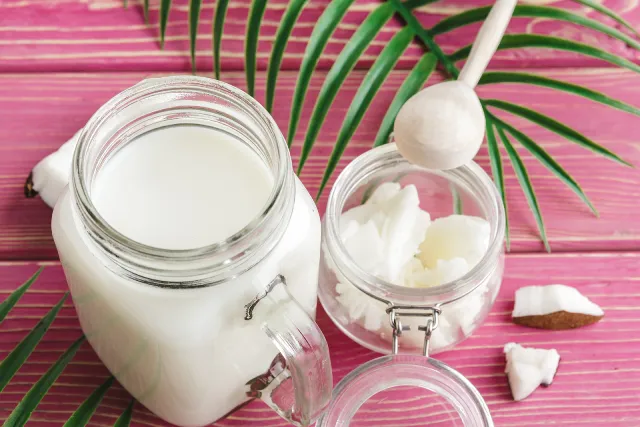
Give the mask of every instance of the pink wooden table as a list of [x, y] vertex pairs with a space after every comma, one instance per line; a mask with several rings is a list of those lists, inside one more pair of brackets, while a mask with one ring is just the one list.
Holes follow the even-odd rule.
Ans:
[[[497, 426], [573, 425], [590, 426], [640, 426], [640, 251], [640, 173], [598, 157], [538, 127], [510, 118], [545, 148], [577, 179], [600, 211], [600, 219], [594, 218], [575, 196], [525, 152], [521, 152], [539, 196], [554, 254], [543, 253], [533, 220], [511, 167], [505, 167], [512, 233], [512, 253], [508, 256], [505, 279], [498, 300], [488, 320], [472, 337], [452, 351], [436, 356], [465, 374], [485, 397]], [[102, 103], [121, 90], [151, 75], [189, 72], [186, 2], [175, 0], [165, 52], [157, 50], [156, 29], [144, 25], [139, 5], [125, 11], [118, 0], [0, 0], [0, 301], [43, 264], [45, 272], [0, 327], [0, 359], [5, 357], [67, 289], [51, 238], [49, 226], [51, 210], [39, 200], [24, 200], [21, 186], [32, 165], [71, 136]], [[640, 166], [640, 125], [638, 119], [574, 97], [522, 86], [504, 85], [480, 88], [482, 95], [523, 103], [562, 120]], [[606, 319], [594, 326], [570, 332], [537, 331], [513, 325], [510, 321], [514, 290], [525, 284], [563, 283], [574, 286], [605, 309]], [[568, 54], [533, 49], [500, 53], [493, 67], [521, 69], [586, 85], [638, 106], [640, 99], [640, 77]], [[86, 343], [37, 409], [29, 425], [61, 426], [70, 414], [109, 374]], [[506, 381], [502, 346], [509, 341], [546, 348], [556, 348], [563, 358], [553, 386], [538, 390], [524, 402], [513, 403]], [[6, 418], [21, 397], [81, 332], [71, 301], [67, 302], [43, 341], [0, 396], [0, 421]], [[425, 416], [432, 400], [413, 392], [380, 397], [376, 407], [366, 406], [362, 414], [363, 425], [392, 427], [427, 426], [431, 420]], [[284, 68], [279, 84], [274, 117], [285, 130], [299, 62], [313, 25], [328, 0], [315, 0], [305, 9], [285, 57]], [[371, 145], [385, 108], [421, 50], [417, 45], [410, 48], [377, 97], [340, 164], [340, 168]], [[314, 195], [345, 111], [365, 72], [359, 70], [348, 80], [321, 133], [314, 152], [301, 178]], [[332, 60], [376, 0], [357, 1], [331, 41], [314, 79], [292, 152], [296, 162], [312, 104]], [[245, 18], [250, 1], [231, 1], [223, 48], [223, 79], [243, 88], [242, 58]], [[321, 310], [317, 319], [329, 341], [336, 382], [357, 366], [377, 356], [342, 335]], [[578, 32], [569, 26], [517, 18], [509, 30], [515, 32], [537, 31], [594, 43], [637, 62], [638, 52], [588, 31]], [[283, 426], [287, 425], [261, 403], [253, 402], [215, 425], [220, 426]], [[112, 387], [89, 424], [110, 426], [129, 403], [129, 395], [117, 384]], [[264, 69], [284, 0], [270, 0], [260, 43], [259, 65]], [[200, 74], [210, 75], [210, 21], [214, 2], [204, 2], [198, 47]], [[417, 12], [425, 24], [472, 5], [490, 3], [484, 0], [446, 0]], [[622, 13], [629, 20], [640, 25], [640, 11], [634, 1], [606, 0], [606, 4]], [[440, 41], [448, 50], [468, 43], [476, 27], [453, 33]], [[167, 425], [137, 404], [132, 426]], [[365, 69], [394, 31], [391, 25], [368, 51], [358, 68]], [[264, 76], [262, 71], [257, 80], [257, 99], [264, 100]], [[488, 170], [488, 155], [483, 147], [476, 160]], [[157, 20], [158, 6], [152, 2], [151, 20]], [[584, 10], [576, 4], [561, 1], [559, 5]], [[320, 200], [321, 213], [326, 200]]]

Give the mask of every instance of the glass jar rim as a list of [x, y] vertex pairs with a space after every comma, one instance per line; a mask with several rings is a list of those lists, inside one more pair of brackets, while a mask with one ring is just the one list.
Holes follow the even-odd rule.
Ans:
[[[394, 143], [389, 143], [382, 146], [374, 148], [357, 157], [348, 164], [337, 179], [330, 193], [323, 223], [323, 238], [332, 260], [345, 278], [363, 292], [373, 298], [387, 304], [415, 304], [419, 302], [431, 305], [454, 302], [475, 290], [492, 272], [499, 260], [505, 232], [505, 214], [501, 198], [492, 180], [479, 165], [472, 161], [456, 169], [437, 171], [410, 164], [398, 151]], [[363, 270], [350, 256], [340, 237], [340, 218], [347, 198], [371, 177], [374, 173], [383, 169], [406, 164], [411, 168], [445, 176], [453, 176], [463, 179], [474, 186], [473, 190], [481, 193], [491, 230], [488, 250], [477, 264], [463, 276], [456, 280], [429, 288], [415, 288], [396, 285]], [[424, 301], [432, 298], [442, 301]]]
[[[378, 393], [400, 386], [408, 386], [419, 387], [432, 391], [448, 401], [465, 421], [473, 422], [473, 427], [493, 427], [494, 425], [488, 406], [480, 393], [464, 375], [439, 360], [419, 355], [399, 354], [379, 357], [359, 366], [344, 377], [334, 389], [330, 404], [317, 423], [317, 427], [341, 427], [347, 425], [363, 403]], [[389, 374], [390, 381], [383, 378]]]
[[[102, 251], [132, 276], [155, 286], [170, 288], [189, 288], [210, 286], [224, 281], [227, 277], [249, 269], [264, 257], [284, 233], [287, 221], [281, 219], [292, 214], [293, 206], [291, 197], [280, 197], [286, 190], [293, 191], [293, 172], [290, 155], [284, 138], [273, 118], [255, 99], [239, 89], [221, 81], [199, 76], [169, 76], [146, 79], [114, 96], [95, 112], [80, 133], [72, 162], [71, 190], [79, 215], [89, 234]], [[218, 97], [250, 113], [268, 135], [275, 149], [276, 162], [273, 189], [260, 213], [248, 224], [228, 238], [203, 247], [190, 249], [168, 249], [155, 247], [130, 239], [111, 226], [99, 213], [92, 202], [90, 192], [85, 181], [85, 162], [91, 142], [108, 120], [127, 107], [150, 96], [186, 93], [184, 92]], [[250, 242], [266, 229], [270, 230], [270, 245], [261, 245], [259, 258], [255, 242]], [[191, 277], [177, 285], [171, 283], [179, 277]], [[165, 267], [158, 269], [159, 262]]]

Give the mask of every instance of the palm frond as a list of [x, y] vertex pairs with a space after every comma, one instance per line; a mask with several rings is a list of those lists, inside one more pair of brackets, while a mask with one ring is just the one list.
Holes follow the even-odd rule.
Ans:
[[640, 33], [634, 28], [634, 26], [627, 21], [614, 11], [608, 8], [602, 4], [592, 0], [573, 0], [576, 2], [589, 7], [611, 18], [632, 32], [636, 37], [640, 37]]
[[[533, 214], [542, 240], [548, 253], [551, 251], [548, 241], [545, 227], [542, 215], [533, 186], [530, 180], [526, 167], [521, 158], [501, 128], [497, 128], [498, 133], [505, 147], [512, 164], [515, 173], [526, 199]], [[489, 125], [493, 125], [490, 118]]]
[[379, 6], [370, 13], [354, 33], [341, 52], [331, 68], [324, 81], [312, 112], [302, 148], [298, 168], [298, 175], [301, 172], [312, 149], [329, 110], [342, 84], [370, 43], [393, 15], [393, 9], [390, 4], [386, 3]]
[[458, 190], [457, 189], [454, 184], [450, 184], [450, 190], [452, 197], [452, 205], [453, 203], [452, 209], [455, 215], [461, 215], [463, 212], [463, 203]]
[[26, 394], [9, 416], [2, 427], [21, 427], [25, 425], [31, 414], [36, 408], [50, 388], [57, 379], [74, 356], [80, 346], [84, 341], [86, 337], [82, 336], [72, 344]]
[[528, 84], [546, 87], [577, 95], [582, 97], [625, 112], [640, 116], [640, 108], [631, 105], [615, 99], [601, 93], [582, 86], [534, 74], [515, 72], [486, 72], [481, 78], [478, 84], [482, 85], [498, 83], [507, 83]]
[[228, 6], [229, 0], [217, 0], [212, 32], [213, 38], [213, 51], [215, 75], [216, 79], [220, 80], [221, 68], [220, 56], [222, 35]]
[[316, 199], [318, 199], [337, 165], [348, 143], [374, 97], [388, 75], [411, 42], [414, 36], [413, 31], [410, 27], [405, 27], [393, 36], [382, 51], [366, 75], [355, 95], [347, 112], [328, 162]]
[[143, 10], [145, 22], [147, 24], [149, 24], [149, 1], [151, 0], [143, 0]]
[[[514, 10], [513, 17], [545, 18], [573, 23], [599, 32], [619, 40], [640, 51], [640, 42], [620, 31], [614, 28], [600, 22], [572, 12], [567, 10], [553, 7], [534, 5], [517, 5]], [[430, 30], [430, 35], [435, 36], [469, 24], [484, 21], [491, 9], [491, 5], [467, 10], [456, 15], [451, 16], [442, 20]]]
[[512, 126], [493, 115], [490, 116], [498, 130], [502, 130], [509, 133], [543, 165], [555, 175], [577, 195], [589, 208], [598, 217], [598, 212], [580, 186], [562, 166], [545, 150], [524, 133], [516, 129]]
[[169, 15], [171, 7], [171, 0], [161, 0], [160, 13], [160, 46], [163, 50], [165, 41], [165, 36]]
[[[19, 287], [10, 294], [0, 305], [0, 323], [2, 322], [8, 313], [15, 305], [22, 296], [30, 287], [37, 279], [45, 267], [40, 267], [30, 278]], [[0, 391], [3, 389], [0, 387]]]
[[87, 425], [108, 390], [114, 381], [114, 377], [109, 377], [104, 383], [95, 390], [92, 393], [78, 408], [71, 416], [64, 425], [63, 427], [83, 427]]
[[491, 122], [487, 120], [486, 127], [486, 134], [487, 146], [493, 178], [501, 197], [504, 208], [505, 216], [505, 237], [507, 250], [510, 250], [510, 239], [507, 202], [506, 195], [506, 189], [504, 177], [504, 170], [501, 156], [495, 135], [494, 128]]
[[278, 73], [280, 69], [285, 50], [292, 32], [293, 28], [299, 17], [307, 1], [308, 0], [290, 0], [276, 33], [268, 66], [265, 94], [265, 102], [267, 111], [272, 112]]
[[362, 198], [360, 204], [364, 204], [369, 200], [373, 193], [379, 185], [381, 183], [382, 177], [375, 177], [368, 183], [367, 187], [363, 193]]
[[299, 122], [309, 84], [313, 73], [319, 60], [320, 56], [332, 34], [354, 0], [332, 0], [318, 20], [313, 30], [308, 43], [300, 66], [300, 70], [293, 96], [287, 138], [289, 146], [293, 143]]
[[195, 75], [196, 69], [196, 48], [198, 31], [198, 27], [200, 15], [201, 5], [202, 0], [190, 0], [189, 13], [189, 25], [190, 47], [191, 63], [192, 67], [192, 71]]
[[420, 90], [435, 69], [437, 63], [437, 59], [433, 53], [428, 52], [424, 54], [408, 75], [398, 90], [385, 115], [382, 121], [374, 142], [373, 146], [376, 147], [387, 143], [393, 128], [395, 119], [399, 111], [406, 101]]
[[[534, 47], [541, 48], [563, 50], [573, 52], [603, 60], [610, 63], [636, 72], [640, 72], [640, 66], [626, 59], [595, 47], [585, 44], [566, 39], [543, 35], [533, 34], [507, 34], [503, 38], [498, 48], [499, 50]], [[449, 58], [454, 62], [467, 58], [471, 49], [471, 45], [467, 45], [452, 54]]]
[[1, 392], [21, 366], [22, 366], [33, 351], [51, 325], [60, 310], [69, 293], [65, 293], [61, 300], [48, 312], [19, 344], [13, 349], [9, 355], [4, 358], [0, 364], [0, 390]]
[[245, 69], [247, 84], [247, 91], [249, 95], [254, 96], [255, 92], [255, 76], [257, 65], [257, 57], [258, 41], [260, 33], [261, 23], [265, 10], [266, 10], [267, 0], [252, 0], [247, 26], [247, 31], [245, 45]]
[[550, 117], [527, 108], [504, 101], [492, 99], [482, 101], [487, 105], [492, 106], [522, 117], [547, 129], [596, 153], [627, 166], [633, 166], [624, 160], [614, 153], [578, 132], [555, 120]]
[[119, 417], [115, 422], [113, 427], [129, 427], [132, 417], [133, 408], [135, 403], [135, 399], [134, 401], [133, 398], [125, 410]]
[[437, 58], [443, 65], [450, 76], [454, 78], [457, 78], [459, 72], [452, 60], [445, 54], [430, 34], [422, 25], [406, 6], [401, 3], [400, 0], [388, 0], [394, 7], [394, 8], [406, 23], [414, 32], [414, 33]]

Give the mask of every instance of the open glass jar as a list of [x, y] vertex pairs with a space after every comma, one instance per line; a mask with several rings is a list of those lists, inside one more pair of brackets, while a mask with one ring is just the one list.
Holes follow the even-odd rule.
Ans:
[[[428, 170], [409, 163], [400, 155], [393, 143], [370, 151], [358, 157], [345, 168], [332, 189], [323, 221], [323, 242], [319, 292], [320, 301], [335, 324], [352, 339], [368, 348], [381, 353], [388, 353], [397, 345], [397, 352], [416, 353], [424, 347], [425, 333], [417, 328], [425, 326], [424, 318], [431, 317], [433, 310], [439, 310], [438, 327], [434, 329], [430, 341], [430, 354], [436, 353], [452, 347], [470, 335], [482, 322], [492, 307], [498, 292], [503, 274], [504, 254], [503, 243], [505, 222], [503, 206], [494, 184], [484, 171], [474, 162], [454, 170], [442, 171]], [[465, 275], [454, 281], [437, 286], [424, 288], [397, 286], [368, 273], [354, 262], [340, 238], [340, 218], [343, 212], [361, 204], [377, 186], [390, 181], [398, 182], [403, 186], [413, 184], [417, 188], [422, 208], [431, 214], [432, 219], [457, 213], [481, 217], [489, 221], [490, 237], [487, 251], [479, 262]], [[406, 330], [394, 332], [394, 318]]]
[[[479, 393], [467, 379], [449, 366], [430, 357], [431, 354], [451, 348], [471, 334], [487, 316], [497, 296], [503, 275], [505, 215], [500, 197], [492, 181], [477, 164], [471, 163], [457, 169], [445, 171], [428, 170], [409, 163], [399, 154], [394, 143], [368, 151], [351, 162], [340, 175], [331, 192], [323, 221], [322, 250], [319, 289], [319, 298], [329, 316], [338, 327], [353, 340], [374, 351], [389, 354], [366, 363], [346, 376], [335, 389], [328, 409], [318, 422], [318, 427], [364, 425], [354, 421], [358, 410], [375, 395], [399, 387], [416, 387], [429, 392], [434, 403], [420, 409], [421, 415], [440, 425], [457, 426], [492, 427], [493, 423], [488, 408]], [[361, 204], [384, 182], [398, 182], [403, 187], [410, 184], [416, 185], [420, 200], [420, 207], [431, 214], [432, 219], [456, 213], [485, 218], [489, 224], [490, 236], [486, 253], [468, 273], [456, 280], [438, 286], [421, 288], [398, 286], [366, 272], [351, 257], [341, 238], [341, 214]]]

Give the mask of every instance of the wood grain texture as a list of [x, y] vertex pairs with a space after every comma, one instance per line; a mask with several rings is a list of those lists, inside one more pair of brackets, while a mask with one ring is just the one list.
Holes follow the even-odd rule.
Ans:
[[[148, 75], [141, 73], [123, 73], [48, 74], [0, 75], [0, 224], [0, 259], [56, 259], [56, 254], [50, 232], [51, 210], [38, 199], [23, 199], [22, 185], [31, 168], [43, 157], [56, 149], [80, 128], [99, 106], [118, 92]], [[600, 219], [595, 218], [574, 194], [524, 150], [520, 150], [538, 194], [553, 250], [637, 250], [640, 246], [639, 196], [640, 174], [637, 169], [627, 168], [600, 157], [543, 129], [519, 119], [505, 116], [549, 151], [581, 184], [600, 212]], [[480, 88], [481, 96], [508, 100], [536, 109], [559, 119], [614, 151], [630, 162], [640, 165], [639, 118], [572, 96], [540, 88], [518, 85], [493, 85]], [[302, 174], [303, 181], [311, 193], [315, 195], [345, 113], [365, 72], [356, 72], [345, 84], [324, 125], [311, 157]], [[640, 78], [630, 73], [605, 69], [567, 69], [543, 72], [545, 75], [586, 85], [631, 103], [640, 101]], [[539, 251], [543, 248], [538, 239], [535, 223], [510, 165], [505, 166], [513, 251]], [[392, 74], [377, 97], [345, 153], [334, 176], [351, 160], [371, 147], [384, 112], [405, 76], [407, 71], [397, 71]], [[296, 74], [291, 72], [282, 75], [278, 85], [274, 117], [285, 132]], [[317, 74], [313, 80], [292, 154], [296, 163], [312, 106], [323, 79], [323, 74]], [[244, 87], [243, 73], [232, 73], [225, 78], [229, 83]], [[484, 146], [475, 159], [489, 172], [489, 161]], [[264, 99], [264, 73], [259, 73], [256, 98]], [[318, 204], [322, 213], [328, 194], [328, 188]]]
[[[3, 0], [0, 4], [0, 71], [189, 71], [188, 0], [175, 0], [170, 16], [165, 51], [160, 51], [158, 41], [159, 1], [151, 1], [150, 19], [153, 26], [145, 25], [140, 1], [130, 1], [129, 9], [124, 9], [122, 0]], [[532, 33], [548, 34], [592, 44], [630, 59], [639, 60], [640, 54], [624, 44], [594, 31], [544, 19], [515, 18], [507, 33]], [[493, 67], [542, 67], [601, 66], [601, 62], [565, 52], [554, 52], [542, 48], [499, 52], [492, 63]], [[223, 70], [243, 70], [243, 50], [250, 0], [234, 0], [230, 2], [222, 45]], [[284, 57], [283, 69], [294, 70], [298, 68], [314, 24], [330, 0], [311, 0], [305, 8], [296, 27]], [[365, 16], [379, 4], [379, 0], [358, 0], [352, 6], [331, 40], [319, 65], [320, 69], [327, 69]], [[271, 0], [268, 4], [261, 30], [258, 57], [258, 68], [266, 69], [274, 36], [288, 0]], [[197, 47], [198, 69], [208, 71], [212, 69], [212, 19], [215, 2], [203, 2]], [[446, 0], [422, 8], [416, 14], [423, 23], [430, 27], [442, 18], [472, 7], [491, 4], [491, 0]], [[438, 41], [448, 53], [472, 41], [480, 25], [472, 25], [438, 37]], [[362, 58], [359, 67], [367, 67], [401, 25], [400, 21], [395, 20], [388, 24]], [[635, 25], [640, 25], [640, 10], [637, 0], [604, 0], [604, 4], [618, 12]], [[567, 0], [547, 0], [541, 3], [567, 8], [609, 24], [614, 22], [592, 10]], [[416, 43], [405, 53], [399, 65], [404, 68], [411, 67], [422, 53], [422, 47]], [[534, 5], [541, 2], [530, 0]]]
[[[594, 254], [508, 255], [504, 281], [498, 298], [487, 321], [473, 336], [453, 350], [436, 356], [465, 375], [481, 393], [490, 407], [496, 426], [534, 426], [538, 425], [581, 426], [640, 426], [640, 358], [637, 353], [640, 323], [638, 308], [640, 304], [640, 253], [621, 253]], [[572, 331], [542, 331], [514, 325], [510, 320], [514, 291], [524, 285], [562, 283], [575, 287], [605, 310], [605, 318], [598, 324]], [[108, 373], [90, 347], [85, 343], [35, 413], [29, 425], [60, 425], [81, 402], [107, 377]], [[504, 371], [503, 345], [510, 341], [541, 348], [556, 348], [561, 356], [560, 367], [552, 385], [538, 390], [524, 402], [512, 402]], [[6, 418], [19, 399], [47, 368], [81, 333], [74, 309], [69, 300], [39, 346], [0, 396], [0, 420]], [[61, 267], [56, 263], [48, 263], [42, 275], [0, 326], [0, 360], [4, 357], [50, 307], [67, 290]], [[446, 407], [434, 407], [434, 398], [413, 390], [400, 389], [391, 394], [376, 395], [374, 405], [365, 405], [358, 414], [358, 426], [422, 427], [439, 415], [444, 419], [448, 412]], [[317, 319], [329, 342], [335, 382], [376, 355], [351, 341], [333, 325], [321, 309]], [[219, 422], [215, 426], [257, 426], [284, 427], [288, 425], [261, 403], [253, 402]], [[90, 425], [110, 426], [129, 402], [128, 394], [117, 384], [109, 390]], [[37, 270], [36, 262], [0, 263], [0, 300]], [[137, 403], [132, 426], [167, 426]]]

